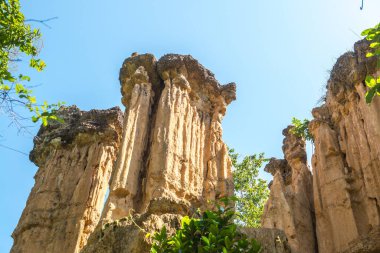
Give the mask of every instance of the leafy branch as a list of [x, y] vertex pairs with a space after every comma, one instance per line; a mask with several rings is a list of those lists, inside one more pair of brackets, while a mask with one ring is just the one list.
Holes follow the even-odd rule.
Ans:
[[57, 17], [53, 17], [46, 19], [42, 20], [36, 19], [26, 19], [25, 22], [36, 22], [40, 23], [46, 27], [50, 29], [51, 29], [51, 26], [49, 25], [48, 24], [49, 21], [54, 20], [59, 18]]
[[38, 58], [39, 51], [37, 43], [41, 38], [41, 34], [39, 29], [33, 29], [25, 22], [39, 22], [46, 26], [46, 22], [55, 18], [48, 19], [39, 21], [34, 19], [26, 20], [23, 14], [20, 10], [20, 5], [19, 0], [0, 0], [0, 97], [0, 112], [6, 114], [9, 118], [17, 127], [21, 126], [20, 120], [26, 119], [19, 114], [17, 108], [24, 108], [34, 116], [31, 116], [32, 122], [36, 122], [40, 121], [46, 126], [50, 120], [59, 120], [56, 114], [57, 109], [62, 105], [61, 101], [55, 104], [48, 104], [46, 101], [42, 104], [38, 104], [35, 96], [33, 96], [33, 91], [25, 83], [30, 82], [30, 77], [19, 73], [15, 73], [15, 63], [22, 62], [21, 58], [27, 58], [29, 62], [29, 66], [39, 72], [43, 70], [46, 66], [45, 62]]

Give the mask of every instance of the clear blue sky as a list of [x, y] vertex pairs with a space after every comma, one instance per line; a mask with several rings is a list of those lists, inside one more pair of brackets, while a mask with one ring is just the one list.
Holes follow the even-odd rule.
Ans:
[[[379, 22], [380, 1], [376, 0], [365, 0], [364, 11], [359, 10], [361, 0], [316, 0], [312, 1], [280, 0], [201, 0], [184, 1], [176, 0], [148, 0], [80, 1], [76, 0], [56, 1], [21, 1], [26, 18], [42, 19], [56, 16], [60, 18], [50, 22], [52, 29], [41, 27], [43, 35], [43, 45], [41, 56], [48, 65], [44, 72], [31, 74], [33, 84], [41, 85], [34, 90], [37, 97], [52, 102], [61, 100], [87, 110], [93, 108], [108, 108], [117, 105], [121, 106], [118, 78], [119, 69], [124, 59], [134, 52], [155, 54], [157, 58], [166, 53], [191, 54], [214, 73], [221, 83], [236, 81], [238, 100], [231, 104], [223, 123], [224, 139], [228, 145], [244, 155], [264, 151], [267, 157], [281, 157], [282, 131], [290, 122], [292, 115], [301, 118], [310, 117], [311, 110], [323, 94], [329, 71], [338, 57], [347, 50], [351, 50], [361, 31]], [[1, 170], [0, 187], [2, 193], [0, 197], [0, 252], [8, 252], [12, 243], [10, 235], [17, 223], [31, 188], [34, 183], [33, 177], [37, 168], [29, 161], [27, 156], [0, 147]], [[28, 153], [32, 147], [32, 138], [39, 127], [30, 128], [31, 134], [18, 135], [14, 128], [8, 126], [7, 118], [0, 116], [0, 143]]]

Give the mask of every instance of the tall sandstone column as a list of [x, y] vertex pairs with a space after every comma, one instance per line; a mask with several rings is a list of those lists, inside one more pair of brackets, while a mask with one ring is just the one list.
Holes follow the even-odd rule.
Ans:
[[368, 41], [361, 41], [355, 44], [355, 51], [346, 53], [340, 57], [332, 70], [327, 86], [327, 94], [324, 105], [313, 110], [314, 119], [309, 126], [315, 140], [315, 153], [312, 160], [313, 166], [314, 194], [316, 217], [316, 228], [319, 252], [327, 253], [344, 252], [380, 252], [380, 134], [380, 98], [376, 96], [371, 104], [366, 104], [365, 97], [367, 89], [364, 82], [366, 74], [373, 74], [375, 70], [375, 60], [364, 57], [368, 47]]
[[170, 54], [163, 56], [158, 62], [151, 53], [128, 58], [123, 64], [120, 73], [121, 90], [123, 97], [122, 101], [126, 108], [122, 142], [117, 163], [111, 180], [110, 193], [103, 213], [104, 221], [113, 221], [127, 216], [133, 212], [144, 213], [152, 201], [160, 203], [162, 209], [179, 202], [189, 207], [207, 206], [207, 200], [213, 200], [233, 194], [233, 183], [231, 171], [231, 163], [226, 146], [222, 140], [221, 120], [225, 113], [227, 105], [235, 99], [235, 84], [221, 86], [210, 71], [206, 69], [190, 56], [186, 56]]
[[39, 168], [35, 176], [35, 184], [29, 196], [24, 210], [17, 226], [12, 235], [14, 242], [11, 252], [16, 253], [49, 253], [66, 252], [70, 253], [77, 252], [85, 245], [89, 235], [95, 228], [99, 220], [113, 164], [115, 160], [121, 136], [122, 125], [122, 114], [119, 108], [113, 108], [106, 110], [92, 110], [87, 112], [81, 111], [74, 106], [71, 107], [62, 107], [57, 114], [63, 119], [64, 123], [53, 122], [47, 127], [42, 127], [35, 138], [33, 150], [29, 157]]
[[284, 139], [282, 148], [284, 153], [285, 159], [278, 159], [272, 158], [265, 168], [265, 171], [270, 172], [273, 176], [273, 180], [270, 184], [270, 196], [265, 206], [262, 218], [262, 227], [267, 228], [275, 228], [283, 230], [287, 236], [292, 253], [311, 253], [316, 252], [316, 245], [314, 227], [314, 214], [312, 184], [312, 176], [307, 164], [307, 159], [305, 147], [305, 141], [291, 133], [292, 126], [283, 130]]
[[[146, 233], [152, 234], [165, 226], [168, 234], [173, 234], [180, 226], [183, 215], [191, 215], [199, 207], [204, 210], [214, 205], [207, 202], [233, 195], [233, 183], [231, 169], [231, 163], [226, 146], [222, 140], [222, 131], [221, 122], [229, 103], [235, 99], [235, 85], [231, 83], [223, 86], [218, 83], [211, 72], [206, 69], [190, 56], [168, 54], [157, 61], [151, 53], [129, 57], [124, 62], [120, 72], [121, 89], [123, 97], [122, 101], [126, 108], [124, 120], [123, 138], [116, 165], [111, 179], [109, 196], [102, 215], [102, 222], [90, 237], [86, 246], [82, 249], [81, 253], [110, 253], [117, 252], [140, 253], [150, 252], [152, 239], [146, 237]], [[259, 238], [263, 245], [264, 252], [289, 252], [285, 234], [281, 231], [273, 229], [245, 229], [244, 232], [250, 237]]]

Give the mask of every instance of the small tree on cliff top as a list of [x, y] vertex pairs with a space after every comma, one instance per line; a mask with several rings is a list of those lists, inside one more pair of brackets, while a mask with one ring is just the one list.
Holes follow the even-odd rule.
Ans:
[[292, 118], [292, 122], [293, 128], [291, 129], [291, 133], [298, 137], [303, 138], [304, 140], [313, 142], [313, 137], [309, 130], [308, 126], [311, 120], [305, 119], [302, 122], [301, 120], [294, 117]]

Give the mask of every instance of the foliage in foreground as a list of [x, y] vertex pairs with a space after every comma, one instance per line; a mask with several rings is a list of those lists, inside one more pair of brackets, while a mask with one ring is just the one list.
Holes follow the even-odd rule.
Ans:
[[295, 126], [291, 129], [291, 133], [298, 137], [302, 138], [308, 141], [313, 141], [313, 137], [309, 130], [308, 126], [310, 122], [308, 119], [304, 119], [302, 122], [301, 120], [294, 117], [292, 119], [292, 125]]
[[[380, 23], [375, 26], [375, 27], [364, 30], [361, 34], [363, 37], [364, 35], [366, 39], [372, 43], [370, 44], [371, 52], [366, 53], [366, 57], [370, 58], [371, 57], [375, 57], [377, 60], [377, 64], [376, 68], [380, 70]], [[375, 94], [380, 96], [380, 77], [375, 74], [376, 75], [367, 75], [365, 81], [366, 84], [369, 89], [366, 94], [366, 101], [367, 103], [371, 103]]]
[[239, 252], [250, 253], [256, 253], [260, 252], [260, 245], [253, 239], [249, 240], [246, 236], [237, 230], [237, 225], [233, 222], [235, 215], [235, 211], [230, 207], [225, 208], [219, 205], [217, 205], [216, 211], [209, 210], [202, 213], [197, 213], [197, 217], [191, 218], [185, 216], [182, 220], [181, 228], [177, 230], [173, 236], [168, 236], [167, 231], [165, 226], [158, 232], [153, 235], [154, 244], [152, 246], [151, 253], [225, 253], [235, 253]]
[[260, 227], [262, 213], [263, 215], [264, 206], [269, 196], [269, 190], [267, 186], [267, 182], [265, 180], [258, 178], [259, 174], [259, 168], [268, 160], [264, 158], [264, 153], [244, 157], [240, 163], [238, 160], [239, 154], [235, 153], [234, 149], [230, 149], [229, 154], [231, 158], [234, 169], [233, 172], [235, 191], [236, 203], [236, 208], [238, 213], [237, 218], [238, 223], [250, 227]]
[[29, 25], [25, 23], [25, 19], [23, 14], [20, 10], [20, 5], [19, 0], [0, 0], [0, 43], [1, 47], [0, 52], [0, 111], [5, 114], [16, 124], [20, 126], [19, 120], [24, 118], [17, 112], [16, 108], [21, 107], [33, 114], [32, 121], [35, 122], [42, 121], [43, 125], [47, 125], [49, 120], [58, 120], [55, 112], [62, 103], [52, 104], [45, 102], [42, 104], [38, 104], [35, 96], [32, 95], [32, 90], [22, 83], [30, 82], [30, 77], [16, 72], [16, 62], [23, 62], [22, 58], [28, 59], [30, 67], [38, 71], [42, 71], [46, 65], [42, 60], [37, 58], [38, 54], [38, 48], [37, 43], [41, 37], [41, 32], [37, 29], [32, 29]]

